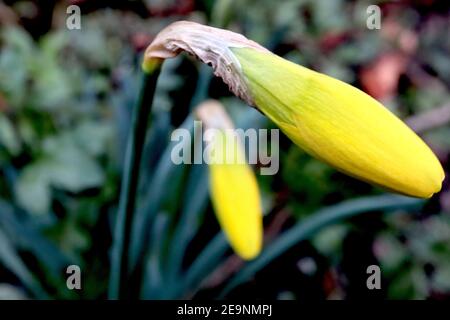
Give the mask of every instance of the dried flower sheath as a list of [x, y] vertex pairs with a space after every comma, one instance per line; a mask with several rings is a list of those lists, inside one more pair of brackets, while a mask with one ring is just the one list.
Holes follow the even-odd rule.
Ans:
[[180, 21], [172, 24], [161, 31], [146, 50], [143, 66], [145, 70], [151, 69], [154, 62], [163, 59], [172, 58], [184, 51], [194, 56], [206, 64], [212, 66], [215, 75], [222, 78], [224, 82], [228, 85], [231, 91], [250, 105], [256, 106], [252, 97], [241, 73], [242, 69], [239, 62], [231, 50], [231, 48], [251, 48], [258, 51], [270, 53], [267, 49], [239, 34], [229, 31], [202, 25], [197, 23], [186, 21]]

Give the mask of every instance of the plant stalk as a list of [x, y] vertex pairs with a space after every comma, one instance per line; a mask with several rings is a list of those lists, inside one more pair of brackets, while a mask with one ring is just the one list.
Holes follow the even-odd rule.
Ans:
[[139, 98], [133, 111], [131, 129], [128, 139], [123, 171], [118, 213], [116, 218], [111, 261], [111, 269], [108, 293], [109, 299], [118, 299], [128, 297], [131, 292], [128, 283], [128, 278], [129, 274], [128, 265], [129, 247], [130, 243], [133, 218], [136, 204], [136, 193], [138, 185], [140, 166], [144, 143], [158, 77], [160, 72], [161, 64], [158, 64], [155, 68], [144, 72]]

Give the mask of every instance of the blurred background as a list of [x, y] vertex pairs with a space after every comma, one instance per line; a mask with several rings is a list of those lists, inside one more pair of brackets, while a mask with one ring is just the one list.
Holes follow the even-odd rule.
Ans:
[[[391, 1], [261, 0], [214, 0], [56, 1], [4, 1], [0, 5], [0, 299], [107, 299], [113, 229], [117, 210], [125, 147], [132, 109], [139, 92], [141, 55], [158, 31], [176, 20], [190, 20], [239, 32], [287, 59], [353, 84], [379, 100], [418, 132], [436, 153], [448, 176], [450, 144], [450, 3], [444, 0]], [[132, 231], [130, 297], [149, 299], [191, 298], [197, 299], [230, 298], [256, 298], [313, 300], [334, 299], [450, 299], [450, 193], [448, 177], [444, 182], [442, 191], [426, 201], [398, 201], [384, 191], [348, 177], [307, 155], [282, 135], [280, 139], [280, 171], [275, 176], [258, 176], [264, 205], [265, 245], [271, 256], [263, 263], [245, 263], [232, 253], [221, 233], [208, 197], [207, 169], [201, 165], [174, 166], [170, 160], [170, 132], [180, 126], [190, 127], [192, 109], [206, 98], [220, 99], [239, 127], [274, 128], [270, 121], [232, 95], [221, 81], [213, 77], [211, 69], [184, 55], [165, 63], [159, 81], [142, 163], [135, 223]], [[362, 203], [365, 209], [347, 219], [340, 219], [304, 232], [317, 215], [352, 210]], [[367, 290], [367, 266], [376, 264], [382, 269], [381, 290]], [[66, 268], [73, 264], [81, 267], [82, 290], [68, 290]], [[69, 30], [66, 25], [68, 5], [77, 5], [81, 10], [81, 29]], [[367, 29], [367, 7], [376, 3], [381, 9], [381, 29]], [[281, 249], [280, 239], [295, 238], [290, 246]], [[379, 200], [393, 201], [392, 207]]]

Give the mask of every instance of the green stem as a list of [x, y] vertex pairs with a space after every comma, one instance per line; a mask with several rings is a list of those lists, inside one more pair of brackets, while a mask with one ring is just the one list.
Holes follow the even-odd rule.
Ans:
[[128, 280], [128, 256], [132, 224], [136, 200], [136, 192], [139, 178], [140, 164], [147, 127], [152, 105], [158, 77], [160, 72], [160, 65], [149, 72], [144, 72], [143, 81], [138, 101], [136, 106], [133, 111], [131, 130], [128, 139], [123, 172], [119, 207], [115, 225], [114, 240], [111, 261], [111, 269], [108, 296], [111, 299], [118, 299], [129, 295]]

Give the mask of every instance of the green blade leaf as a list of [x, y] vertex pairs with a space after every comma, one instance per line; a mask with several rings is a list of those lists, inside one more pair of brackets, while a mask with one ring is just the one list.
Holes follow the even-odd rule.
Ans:
[[322, 209], [313, 214], [308, 218], [298, 223], [293, 227], [278, 238], [266, 248], [258, 258], [248, 263], [231, 279], [220, 295], [222, 298], [234, 288], [248, 279], [272, 261], [297, 243], [310, 237], [319, 230], [325, 227], [362, 213], [376, 210], [385, 211], [392, 211], [398, 209], [409, 209], [416, 208], [422, 205], [424, 201], [420, 199], [411, 198], [403, 196], [386, 194], [385, 195], [359, 198], [359, 199], [345, 201], [336, 205]]

